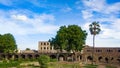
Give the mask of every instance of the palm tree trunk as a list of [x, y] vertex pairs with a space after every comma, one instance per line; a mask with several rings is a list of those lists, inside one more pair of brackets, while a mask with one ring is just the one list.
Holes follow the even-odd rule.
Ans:
[[94, 53], [95, 41], [95, 35], [93, 35], [93, 45], [92, 56], [92, 64], [95, 64], [93, 63], [94, 61]]

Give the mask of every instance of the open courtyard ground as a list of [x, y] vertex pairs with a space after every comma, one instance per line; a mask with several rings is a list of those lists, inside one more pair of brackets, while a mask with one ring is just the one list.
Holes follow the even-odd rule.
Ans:
[[[93, 65], [89, 64], [85, 64], [81, 62], [70, 62], [62, 61], [58, 61], [56, 62], [51, 62], [49, 63], [49, 67], [47, 68], [120, 68], [120, 65], [110, 64], [99, 64]], [[17, 61], [14, 61], [10, 62], [0, 62], [0, 68], [40, 68], [40, 66], [38, 62], [36, 61], [23, 61], [21, 62]]]

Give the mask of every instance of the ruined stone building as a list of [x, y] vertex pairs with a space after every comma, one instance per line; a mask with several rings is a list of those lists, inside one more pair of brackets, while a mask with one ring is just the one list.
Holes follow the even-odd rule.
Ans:
[[[118, 47], [95, 47], [94, 50], [93, 52], [93, 48], [94, 47], [87, 46], [87, 45], [83, 48], [81, 52], [74, 53], [72, 52], [60, 52], [56, 50], [55, 50], [53, 46], [51, 46], [50, 42], [46, 41], [39, 41], [38, 44], [38, 51], [36, 51], [30, 50], [21, 52], [14, 54], [16, 53], [12, 54], [9, 54], [5, 53], [7, 54], [1, 53], [0, 55], [0, 59], [7, 58], [9, 59], [12, 58], [13, 54], [14, 56], [14, 58], [17, 59], [21, 58], [25, 59], [27, 58], [32, 59], [30, 58], [35, 58], [37, 59], [40, 55], [44, 54], [50, 56], [50, 58], [55, 58], [59, 60], [60, 61], [78, 61], [86, 63], [91, 63], [92, 59], [94, 59], [92, 60], [96, 63], [120, 63], [120, 48]], [[92, 55], [92, 51], [93, 53], [94, 51], [93, 55], [93, 58]]]
[[[120, 48], [118, 47], [95, 47], [94, 50], [93, 54], [93, 58], [94, 62], [103, 62], [112, 63], [116, 63], [120, 62]], [[83, 53], [84, 61], [91, 61], [92, 59], [92, 55], [93, 47], [87, 46], [84, 48], [83, 49]]]
[[[118, 63], [120, 60], [120, 48], [116, 47], [95, 47], [94, 49], [93, 59], [92, 57], [92, 55], [93, 47], [91, 47], [87, 45], [86, 45], [81, 52], [77, 53], [77, 57], [74, 56], [76, 55], [72, 54], [70, 55], [72, 56], [68, 55], [67, 54], [67, 59], [73, 57], [71, 58], [75, 58], [75, 60], [79, 61], [90, 62], [92, 61], [92, 58], [94, 61], [95, 62], [108, 62], [106, 63], [110, 62], [113, 63], [111, 62], [116, 63]], [[53, 49], [55, 48], [51, 46], [50, 43], [51, 42], [39, 42], [38, 47], [39, 45], [38, 49], [38, 52], [41, 53], [57, 53], [57, 51]]]
[[38, 53], [56, 53], [56, 50], [54, 50], [54, 47], [50, 45], [50, 42], [44, 41], [39, 41], [38, 44]]

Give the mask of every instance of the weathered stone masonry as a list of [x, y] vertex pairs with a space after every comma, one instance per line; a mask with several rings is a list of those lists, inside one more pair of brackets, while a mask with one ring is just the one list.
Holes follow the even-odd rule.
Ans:
[[[92, 56], [92, 52], [93, 48], [89, 46], [85, 46], [81, 52], [73, 53], [69, 53], [65, 51], [66, 52], [60, 53], [59, 51], [55, 50], [54, 51], [54, 47], [50, 45], [50, 42], [40, 41], [38, 44], [38, 51], [36, 52], [29, 50], [31, 51], [23, 51], [19, 53], [10, 54], [6, 54], [2, 53], [0, 54], [0, 58], [1, 60], [6, 58], [8, 59], [15, 58], [13, 59], [18, 59], [20, 58], [25, 59], [29, 58], [30, 59], [32, 58], [37, 59], [40, 55], [44, 54], [50, 56], [50, 58], [56, 58], [60, 61], [79, 61], [87, 63], [91, 62], [92, 59], [94, 60], [94, 62], [100, 63], [98, 62], [105, 63], [119, 63], [120, 59], [120, 48], [108, 47], [95, 47], [94, 50], [94, 57], [93, 59]], [[13, 56], [14, 54], [14, 58]]]

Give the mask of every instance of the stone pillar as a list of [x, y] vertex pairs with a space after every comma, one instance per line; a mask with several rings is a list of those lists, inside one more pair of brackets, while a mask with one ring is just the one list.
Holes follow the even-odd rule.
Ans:
[[77, 61], [80, 61], [80, 56], [78, 56], [77, 59]]

